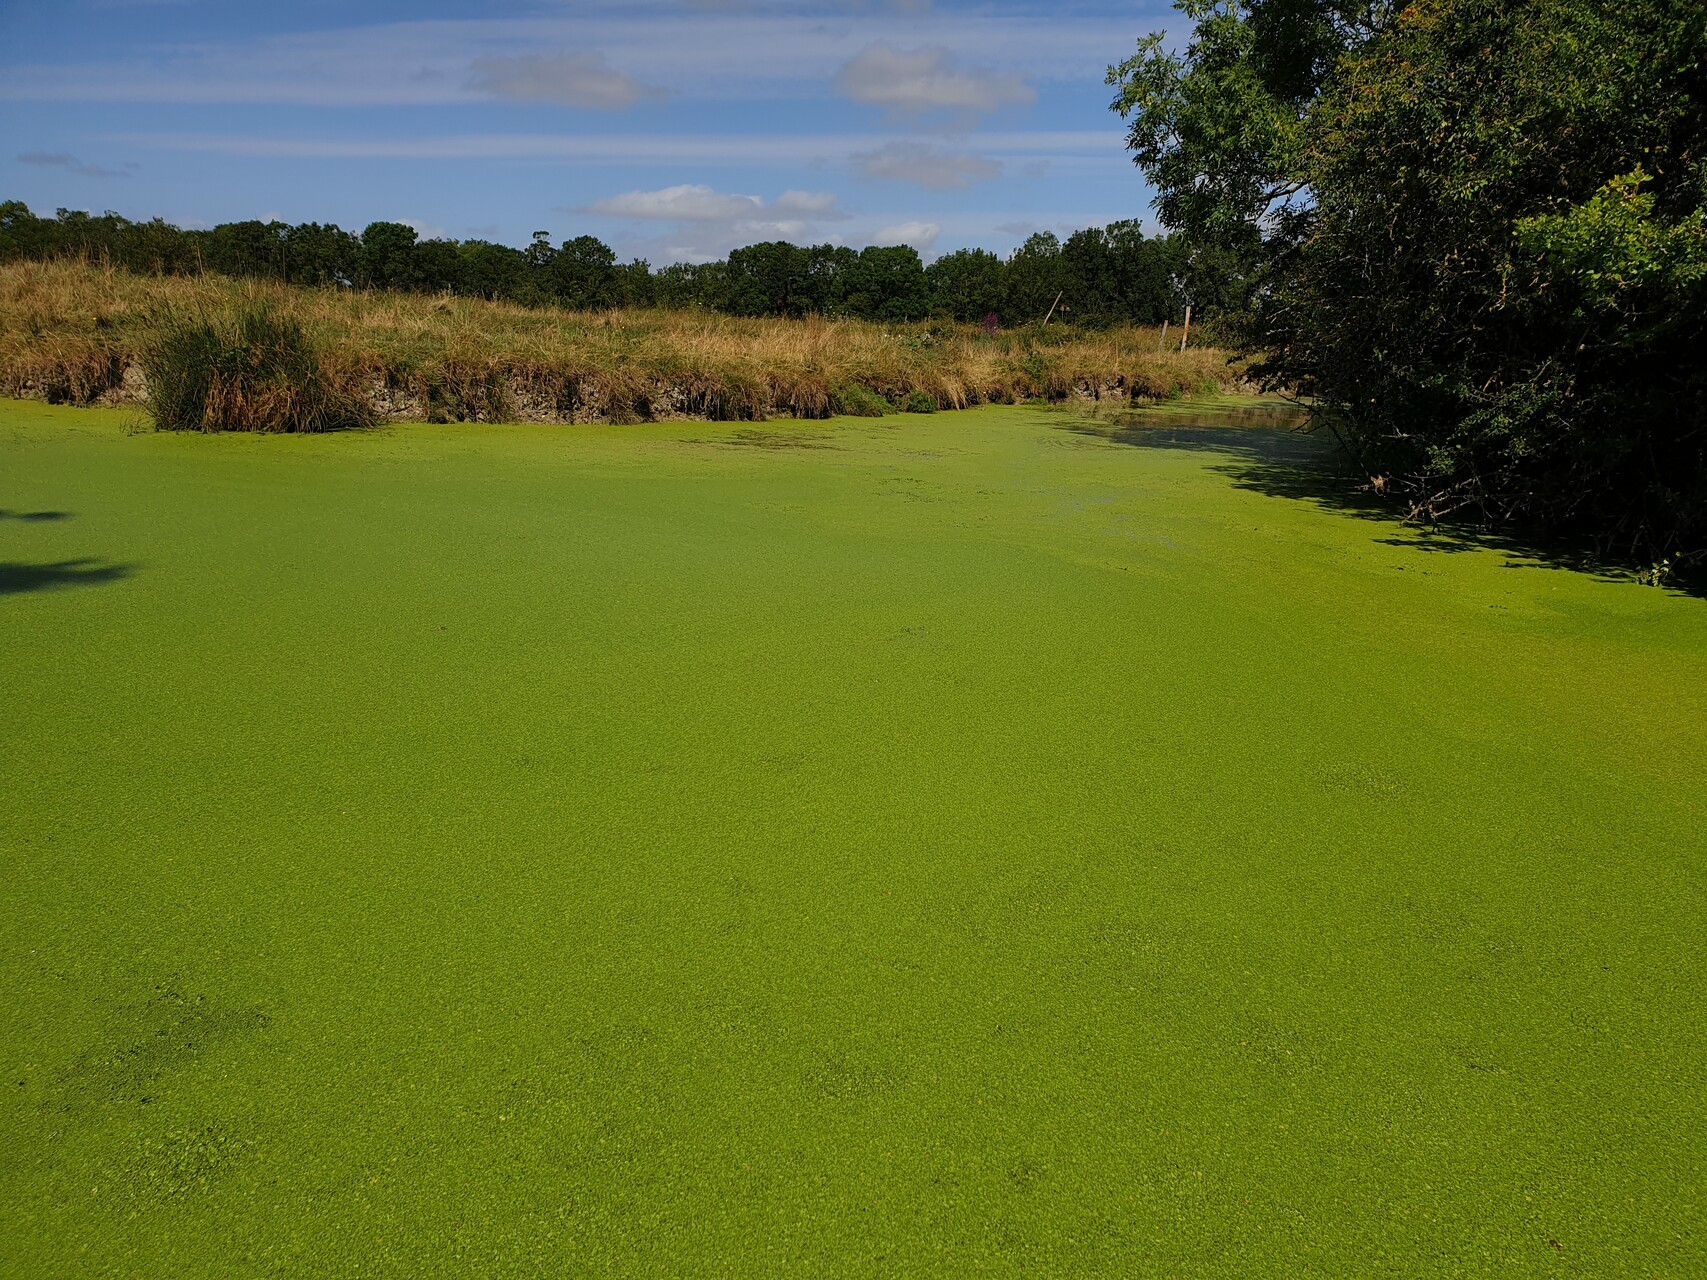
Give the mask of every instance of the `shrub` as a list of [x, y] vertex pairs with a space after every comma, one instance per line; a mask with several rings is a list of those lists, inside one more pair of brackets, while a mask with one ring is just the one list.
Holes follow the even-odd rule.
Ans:
[[1264, 357], [1251, 372], [1268, 387], [1300, 393], [1355, 451], [1362, 468], [1424, 518], [1475, 515], [1649, 564], [1707, 562], [1707, 152], [1700, 0], [1458, 0], [1350, 5], [1324, 0], [1178, 0], [1196, 28], [1182, 58], [1163, 32], [1147, 37], [1136, 56], [1110, 70], [1118, 110], [1134, 119], [1128, 144], [1158, 192], [1157, 211], [1191, 253], [1249, 254], [1260, 266], [1247, 339]]
[[866, 388], [853, 384], [839, 384], [831, 389], [830, 396], [831, 411], [837, 416], [880, 417], [892, 410], [890, 403], [882, 397]]
[[936, 400], [932, 395], [921, 390], [915, 390], [908, 393], [901, 405], [903, 412], [912, 413], [935, 413], [938, 408]]
[[428, 371], [419, 378], [428, 422], [503, 422], [515, 420], [516, 412], [515, 399], [508, 387], [502, 370], [490, 362], [480, 364], [447, 359], [442, 366]]
[[333, 374], [298, 322], [263, 305], [249, 305], [223, 324], [203, 316], [169, 314], [158, 324], [143, 357], [150, 414], [158, 430], [234, 431], [314, 433], [372, 425], [377, 416], [370, 402], [344, 380]]

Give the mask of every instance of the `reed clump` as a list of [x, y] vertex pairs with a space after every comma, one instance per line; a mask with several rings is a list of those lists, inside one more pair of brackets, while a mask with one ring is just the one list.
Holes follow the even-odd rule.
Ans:
[[141, 358], [146, 386], [146, 406], [158, 430], [314, 433], [369, 426], [378, 419], [373, 405], [348, 376], [333, 369], [297, 320], [260, 301], [223, 317], [169, 313], [159, 320]]
[[630, 422], [686, 417], [730, 421], [882, 414], [928, 398], [937, 408], [1078, 398], [1127, 402], [1236, 390], [1244, 383], [1244, 366], [1216, 347], [1160, 350], [1156, 330], [1136, 327], [1083, 333], [1057, 325], [992, 333], [947, 321], [887, 325], [851, 320], [741, 318], [703, 311], [535, 309], [474, 298], [300, 288], [220, 277], [150, 277], [66, 262], [0, 264], [0, 393], [81, 403], [158, 404], [170, 424], [198, 429], [325, 430], [372, 420]]

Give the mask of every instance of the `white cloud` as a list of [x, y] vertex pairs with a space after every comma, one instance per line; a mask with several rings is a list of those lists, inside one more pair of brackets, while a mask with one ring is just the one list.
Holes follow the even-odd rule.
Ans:
[[451, 238], [446, 228], [422, 220], [405, 218], [396, 220], [401, 224], [414, 229], [421, 241]]
[[583, 212], [612, 217], [668, 221], [679, 223], [707, 223], [779, 225], [843, 219], [833, 194], [789, 190], [768, 204], [758, 196], [718, 192], [707, 185], [685, 184], [654, 191], [633, 191], [593, 202]]
[[882, 40], [867, 47], [838, 73], [835, 87], [848, 98], [885, 108], [892, 118], [914, 120], [943, 113], [960, 120], [977, 117], [1005, 105], [1035, 102], [1036, 94], [1017, 74], [986, 69], [958, 69], [947, 48], [902, 49]]
[[815, 193], [797, 190], [787, 190], [771, 206], [772, 213], [785, 213], [818, 220], [840, 220], [846, 217], [837, 207], [837, 197], [831, 193]]
[[933, 250], [942, 231], [941, 225], [933, 222], [910, 221], [884, 228], [874, 238], [874, 244], [889, 246], [909, 245], [926, 255]]
[[666, 95], [609, 66], [603, 53], [588, 53], [475, 58], [471, 87], [496, 97], [604, 110], [624, 110], [642, 99], [660, 99]]
[[1093, 12], [1029, 13], [986, 9], [972, 22], [964, 10], [938, 8], [899, 19], [892, 6], [849, 1], [827, 22], [824, 5], [775, 0], [698, 13], [676, 0], [576, 0], [575, 5], [536, 5], [531, 16], [440, 19], [344, 26], [236, 39], [194, 39], [132, 46], [126, 54], [55, 63], [47, 48], [1, 51], [0, 101], [279, 103], [328, 106], [468, 104], [488, 100], [492, 91], [470, 76], [471, 64], [490, 60], [498, 73], [493, 83], [534, 88], [556, 102], [568, 92], [549, 73], [537, 84], [528, 60], [541, 59], [546, 70], [575, 54], [541, 54], [541, 50], [599, 51], [607, 61], [569, 70], [592, 105], [623, 101], [624, 87], [614, 80], [599, 91], [593, 71], [634, 81], [616, 68], [643, 69], [645, 81], [667, 86], [673, 99], [730, 101], [799, 100], [821, 96], [824, 85], [902, 25], [928, 56], [950, 46], [969, 64], [992, 70], [960, 71], [945, 63], [924, 78], [936, 99], [960, 77], [963, 91], [993, 76], [997, 87], [1029, 94], [1022, 81], [1100, 82], [1102, 67], [1133, 40], [1131, 18]]
[[684, 184], [655, 191], [632, 191], [596, 201], [577, 212], [611, 218], [675, 223], [674, 232], [652, 247], [671, 259], [706, 260], [723, 256], [732, 248], [765, 240], [811, 241], [818, 238], [818, 224], [847, 220], [833, 194], [788, 190], [769, 203], [757, 196], [722, 192], [701, 184]]
[[599, 200], [588, 206], [586, 212], [605, 216], [689, 222], [723, 222], [755, 217], [763, 212], [764, 202], [756, 196], [719, 193], [709, 186], [685, 184], [650, 192], [635, 191]]
[[1004, 167], [1000, 161], [970, 153], [954, 152], [919, 143], [898, 141], [888, 143], [873, 151], [856, 153], [851, 158], [858, 172], [868, 177], [888, 180], [912, 182], [931, 190], [963, 188], [999, 177]]

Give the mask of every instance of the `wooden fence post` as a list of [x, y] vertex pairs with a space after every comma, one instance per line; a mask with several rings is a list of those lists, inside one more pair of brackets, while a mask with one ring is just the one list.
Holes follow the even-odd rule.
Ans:
[[1165, 350], [1169, 321], [1165, 317], [1158, 344], [1158, 352]]
[[1179, 350], [1182, 354], [1185, 350], [1189, 336], [1192, 308], [1189, 303], [1185, 310], [1184, 325]]

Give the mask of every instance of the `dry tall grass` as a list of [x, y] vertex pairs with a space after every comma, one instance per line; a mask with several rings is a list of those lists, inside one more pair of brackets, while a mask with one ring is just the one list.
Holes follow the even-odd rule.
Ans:
[[708, 313], [638, 310], [591, 313], [531, 309], [468, 298], [301, 289], [217, 277], [155, 278], [67, 263], [17, 263], [0, 266], [0, 392], [74, 403], [142, 402], [147, 392], [142, 366], [166, 316], [228, 319], [258, 305], [296, 321], [323, 352], [334, 375], [363, 390], [381, 415], [438, 420], [630, 421], [679, 416], [754, 421], [775, 413], [817, 419], [870, 392], [895, 402], [921, 391], [943, 408], [1068, 396], [1145, 400], [1232, 389], [1242, 382], [1242, 369], [1216, 348], [1159, 351], [1157, 330], [1129, 328], [1086, 334], [1056, 327], [986, 334], [974, 327], [944, 323], [881, 325], [856, 321], [744, 319]]

